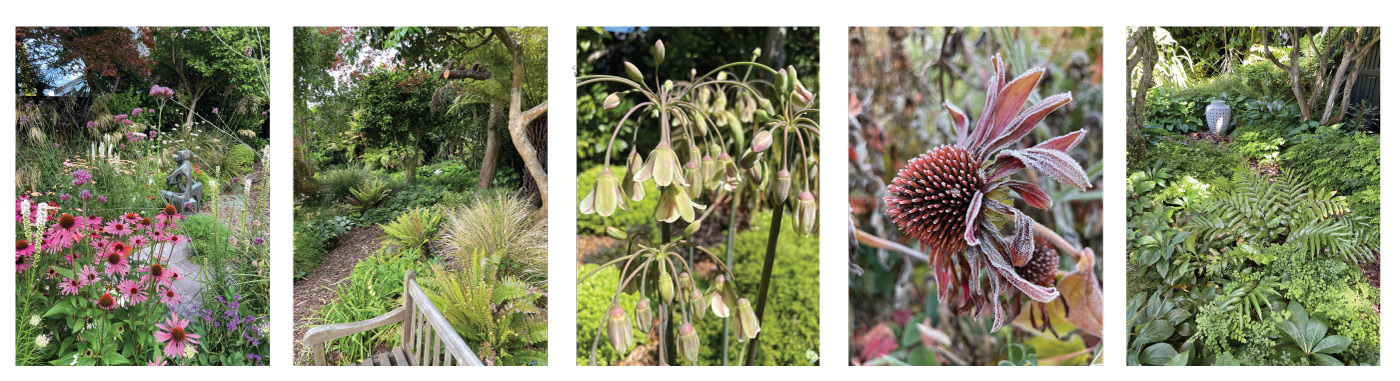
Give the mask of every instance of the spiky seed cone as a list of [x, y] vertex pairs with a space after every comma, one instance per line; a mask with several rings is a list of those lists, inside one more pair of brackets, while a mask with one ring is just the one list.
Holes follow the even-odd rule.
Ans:
[[1037, 285], [1044, 287], [1054, 287], [1055, 275], [1059, 265], [1059, 253], [1051, 244], [1036, 236], [1035, 241], [1036, 247], [1032, 257], [1025, 265], [1015, 268], [1016, 273], [1023, 278]]
[[984, 180], [979, 172], [981, 165], [968, 150], [958, 146], [945, 145], [910, 160], [889, 185], [890, 196], [886, 198], [887, 214], [906, 234], [919, 240], [921, 244], [933, 252], [950, 253], [960, 252], [968, 247], [964, 237], [969, 207], [982, 207], [972, 204], [975, 193], [984, 186]]

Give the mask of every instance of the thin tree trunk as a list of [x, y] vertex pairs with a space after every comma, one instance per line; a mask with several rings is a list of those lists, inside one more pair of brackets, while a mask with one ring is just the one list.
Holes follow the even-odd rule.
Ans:
[[192, 96], [190, 102], [189, 107], [183, 128], [185, 132], [189, 132], [192, 127], [196, 110], [196, 106], [203, 94], [197, 94]]
[[510, 94], [508, 125], [508, 131], [516, 149], [537, 185], [541, 199], [541, 207], [537, 214], [539, 216], [547, 216], [548, 206], [548, 184], [547, 175], [542, 163], [539, 162], [536, 152], [529, 140], [526, 129], [530, 122], [547, 111], [548, 107], [547, 100], [528, 110], [521, 111], [521, 102], [525, 72], [524, 55], [519, 45], [514, 42], [504, 27], [493, 27], [493, 33], [505, 45], [512, 56], [512, 76]]
[[501, 107], [496, 104], [491, 104], [489, 108], [489, 115], [486, 127], [487, 133], [485, 152], [481, 166], [481, 171], [479, 176], [478, 189], [483, 190], [489, 187], [493, 181], [494, 175], [498, 165], [500, 149], [501, 145], [499, 133], [497, 126]]

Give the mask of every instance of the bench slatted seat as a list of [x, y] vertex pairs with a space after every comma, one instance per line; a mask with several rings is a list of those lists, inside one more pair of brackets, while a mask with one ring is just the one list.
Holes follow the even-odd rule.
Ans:
[[364, 321], [316, 326], [307, 331], [303, 342], [313, 349], [315, 365], [326, 366], [325, 345], [331, 341], [400, 322], [402, 328], [401, 345], [383, 353], [377, 353], [362, 361], [357, 365], [368, 366], [484, 366], [481, 361], [455, 331], [418, 285], [413, 271], [409, 270], [404, 277], [404, 305], [384, 314]]

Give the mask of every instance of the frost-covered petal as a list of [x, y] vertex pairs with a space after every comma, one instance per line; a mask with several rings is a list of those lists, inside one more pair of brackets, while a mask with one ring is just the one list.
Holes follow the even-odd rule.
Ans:
[[1082, 167], [1065, 153], [1057, 150], [1041, 148], [1030, 148], [1023, 150], [1004, 150], [1000, 152], [992, 166], [993, 170], [990, 179], [996, 179], [1009, 175], [1022, 168], [1027, 168], [1045, 174], [1058, 181], [1075, 187], [1082, 191], [1088, 189], [1091, 185]]
[[1044, 99], [1017, 116], [1006, 128], [999, 131], [990, 143], [983, 147], [986, 151], [979, 151], [984, 156], [1011, 145], [1026, 135], [1051, 112], [1072, 100], [1070, 93], [1062, 93]]

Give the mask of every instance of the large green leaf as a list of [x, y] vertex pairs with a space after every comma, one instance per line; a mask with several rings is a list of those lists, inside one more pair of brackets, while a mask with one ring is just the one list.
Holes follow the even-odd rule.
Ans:
[[1174, 326], [1170, 322], [1163, 320], [1154, 320], [1146, 325], [1139, 333], [1137, 338], [1134, 341], [1133, 346], [1137, 346], [1159, 342], [1165, 340], [1170, 337], [1175, 330]]
[[1315, 345], [1313, 349], [1313, 353], [1324, 354], [1335, 354], [1343, 351], [1351, 344], [1351, 339], [1343, 336], [1333, 335], [1325, 338]]
[[1140, 356], [1140, 360], [1142, 364], [1151, 365], [1163, 365], [1179, 354], [1169, 343], [1157, 343], [1147, 348]]

